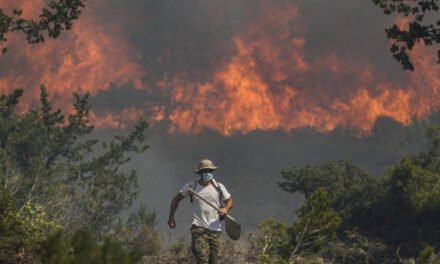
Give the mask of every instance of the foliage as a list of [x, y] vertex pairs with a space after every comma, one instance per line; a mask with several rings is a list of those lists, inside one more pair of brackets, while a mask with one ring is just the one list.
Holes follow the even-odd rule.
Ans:
[[320, 188], [307, 198], [304, 205], [297, 212], [299, 218], [293, 225], [290, 231], [292, 235], [290, 241], [293, 248], [290, 258], [291, 260], [298, 255], [303, 254], [301, 255], [319, 252], [323, 246], [336, 239], [336, 233], [341, 223], [341, 219], [337, 213], [331, 207], [331, 201], [329, 198], [328, 194], [324, 189]]
[[36, 204], [36, 205], [27, 202], [21, 209], [17, 214], [17, 218], [21, 221], [25, 235], [23, 237], [23, 241], [24, 245], [33, 245], [37, 244], [46, 239], [46, 234], [60, 228], [61, 227], [54, 222], [48, 220], [46, 215], [41, 205]]
[[386, 245], [385, 245], [379, 241], [374, 241], [364, 236], [355, 230], [345, 230], [343, 235], [341, 235], [341, 239], [330, 243], [329, 245], [323, 252], [327, 259], [332, 259], [335, 263], [354, 264], [358, 264], [362, 263], [366, 264], [371, 263], [392, 263], [396, 262], [396, 256], [388, 253]]
[[[336, 261], [340, 263], [391, 263], [414, 262], [414, 256], [419, 255], [417, 263], [436, 263], [437, 259], [434, 249], [440, 247], [440, 223], [438, 219], [440, 211], [440, 125], [428, 128], [427, 134], [432, 142], [432, 148], [426, 152], [410, 157], [406, 157], [386, 171], [382, 177], [372, 177], [362, 171], [350, 161], [326, 162], [316, 165], [296, 166], [281, 172], [282, 181], [278, 185], [284, 190], [290, 192], [302, 192], [306, 198], [305, 204], [298, 212], [298, 221], [289, 229], [281, 231], [278, 237], [291, 233], [296, 237], [306, 230], [323, 230], [332, 223], [334, 223], [327, 233], [326, 238], [331, 238], [329, 242], [306, 249], [315, 256], [320, 256], [329, 261]], [[312, 233], [310, 241], [319, 241], [318, 231]], [[278, 231], [277, 226], [272, 224], [264, 233], [270, 233], [270, 229]], [[317, 210], [312, 206], [316, 198], [321, 202], [320, 206], [315, 202]], [[278, 256], [285, 257], [277, 251]]]
[[121, 220], [115, 230], [114, 236], [118, 237], [118, 240], [122, 242], [126, 247], [144, 256], [157, 255], [160, 253], [161, 243], [159, 234], [155, 227], [156, 227], [156, 215], [154, 211], [152, 212], [148, 211], [143, 204], [136, 213], [131, 213], [126, 223], [124, 225]]
[[[44, 42], [46, 33], [49, 38], [57, 38], [63, 30], [71, 30], [74, 21], [78, 19], [84, 6], [85, 0], [53, 0], [48, 3], [39, 16], [39, 20], [26, 19], [21, 18], [23, 10], [19, 9], [14, 9], [10, 15], [4, 13], [4, 11], [0, 9], [0, 45], [4, 45], [8, 41], [7, 36], [8, 33], [21, 32], [25, 34], [28, 43], [35, 43]], [[7, 51], [6, 47], [3, 47], [2, 52], [3, 54]]]
[[55, 223], [48, 220], [41, 206], [28, 203], [23, 206], [20, 211], [17, 209], [12, 197], [9, 192], [2, 187], [0, 187], [0, 262], [12, 262], [16, 261], [20, 254], [32, 255], [38, 250], [41, 244], [46, 238], [46, 234], [58, 228], [58, 227]]
[[[104, 263], [133, 263], [131, 254], [126, 253], [120, 244], [104, 237], [110, 233], [114, 234], [120, 212], [130, 206], [137, 193], [136, 173], [122, 168], [131, 160], [127, 153], [141, 153], [147, 149], [143, 133], [147, 127], [146, 121], [141, 120], [135, 125], [135, 130], [123, 136], [117, 135], [109, 143], [89, 138], [94, 126], [90, 125], [88, 95], [83, 96], [75, 95], [74, 110], [65, 118], [59, 109], [54, 110], [48, 99], [48, 94], [42, 85], [40, 101], [42, 106], [22, 112], [16, 111], [22, 91], [17, 90], [10, 94], [0, 96], [0, 215], [0, 259], [14, 262], [21, 255], [30, 255], [37, 257], [44, 241], [49, 233], [62, 227], [74, 230], [87, 225], [98, 240], [104, 239], [101, 247], [86, 233], [77, 233], [70, 241], [67, 235], [60, 231], [47, 241], [45, 255], [49, 263], [76, 263], [91, 258], [101, 259]], [[129, 232], [124, 241], [128, 248], [141, 254], [157, 254], [160, 249], [159, 234], [155, 228], [156, 222], [155, 212], [148, 212], [143, 205], [138, 212], [130, 216], [126, 224], [120, 226]], [[82, 243], [89, 243], [91, 247], [90, 251], [84, 250], [73, 256], [70, 249], [81, 250]]]
[[388, 243], [395, 246], [400, 245], [402, 249], [402, 254], [409, 254], [413, 255], [428, 244], [439, 246], [440, 234], [439, 236], [440, 224], [438, 221], [438, 216], [440, 212], [440, 194], [438, 189], [440, 186], [440, 165], [438, 153], [438, 135], [439, 129], [433, 127], [428, 130], [428, 135], [433, 142], [431, 150], [426, 153], [422, 153], [413, 157], [404, 158], [397, 164], [389, 169], [384, 176], [384, 187], [386, 191], [386, 195], [374, 206], [372, 217], [365, 219], [371, 223], [368, 227], [368, 230]]
[[344, 220], [343, 224], [351, 227], [358, 219], [362, 219], [383, 191], [380, 181], [365, 172], [350, 161], [346, 160], [342, 160], [337, 162], [325, 161], [319, 165], [294, 166], [289, 169], [281, 171], [282, 180], [279, 184], [280, 188], [288, 192], [300, 192], [304, 194], [307, 199], [311, 194], [322, 188], [327, 192], [332, 203], [332, 207]]
[[434, 249], [432, 246], [428, 246], [421, 251], [417, 260], [417, 263], [424, 264], [436, 264], [440, 263], [440, 259], [436, 256]]
[[[55, 235], [46, 243], [46, 247], [54, 247], [45, 256], [49, 258], [48, 263], [67, 263], [78, 260], [88, 254], [98, 254], [102, 258], [107, 258], [106, 263], [124, 263], [132, 258], [123, 252], [120, 244], [105, 238], [107, 234], [113, 233], [118, 222], [119, 213], [130, 206], [137, 193], [137, 174], [133, 171], [127, 171], [124, 167], [130, 160], [129, 153], [140, 153], [146, 150], [144, 132], [148, 125], [143, 119], [137, 123], [134, 130], [126, 135], [117, 135], [109, 142], [102, 142], [89, 136], [94, 131], [89, 119], [90, 107], [87, 94], [83, 96], [75, 94], [74, 110], [66, 117], [61, 114], [61, 110], [52, 108], [46, 89], [42, 85], [40, 98], [41, 106], [23, 111], [17, 111], [19, 100], [23, 93], [20, 89], [9, 94], [0, 96], [0, 260], [14, 262], [27, 256], [38, 257], [42, 244], [47, 238], [47, 234], [62, 227], [74, 230], [87, 225], [98, 240], [104, 239], [102, 247], [94, 244], [95, 250], [76, 256], [70, 253], [72, 247], [75, 247], [76, 236], [64, 243], [62, 234]], [[159, 234], [155, 228], [156, 222], [155, 213], [147, 211], [144, 206], [140, 211], [130, 216], [124, 228], [131, 232], [124, 242], [128, 248], [141, 254], [157, 254], [160, 249]], [[93, 243], [84, 236], [80, 241]]]
[[90, 137], [94, 127], [90, 124], [90, 105], [88, 101], [89, 95], [81, 96], [75, 93], [74, 110], [66, 117], [61, 114], [61, 110], [52, 108], [46, 89], [42, 85], [40, 98], [41, 106], [20, 113], [15, 110], [23, 93], [20, 89], [8, 95], [1, 95], [0, 103], [0, 183], [11, 192], [20, 209], [29, 202], [41, 205], [49, 219], [62, 225], [76, 228], [88, 224], [96, 234], [103, 235], [114, 227], [119, 213], [130, 206], [137, 193], [137, 176], [135, 171], [128, 171], [123, 168], [130, 160], [129, 153], [141, 153], [149, 147], [143, 144], [145, 138], [143, 134], [148, 124], [142, 119], [135, 125], [135, 130], [124, 136], [117, 135], [108, 143]]
[[[390, 49], [395, 59], [399, 61], [405, 70], [414, 70], [414, 66], [412, 63], [408, 53], [418, 42], [423, 42], [426, 46], [431, 46], [436, 44], [440, 44], [440, 20], [437, 14], [439, 10], [439, 0], [413, 0], [409, 1], [397, 0], [372, 0], [374, 4], [378, 5], [383, 10], [385, 14], [390, 14], [394, 13], [401, 14], [406, 18], [405, 23], [407, 20], [407, 29], [403, 29], [395, 24], [386, 30], [387, 37], [393, 41]], [[437, 18], [437, 21], [429, 22], [429, 14], [434, 12], [433, 16]], [[440, 49], [437, 50], [438, 63], [440, 63]]]
[[260, 262], [265, 263], [296, 263], [305, 256], [309, 256], [315, 253], [319, 253], [326, 245], [337, 240], [336, 233], [340, 225], [341, 220], [337, 213], [330, 207], [331, 203], [328, 194], [324, 189], [320, 188], [309, 196], [306, 200], [304, 205], [297, 211], [298, 217], [297, 221], [288, 227], [283, 223], [278, 223], [271, 217], [262, 222], [259, 226], [262, 235], [257, 242], [260, 249]]
[[121, 244], [109, 238], [105, 238], [102, 244], [99, 243], [93, 238], [92, 233], [89, 229], [81, 229], [71, 236], [60, 230], [49, 237], [43, 247], [41, 256], [43, 263], [53, 264], [64, 263], [68, 264], [81, 263], [112, 264], [110, 263], [119, 264], [140, 263], [140, 255], [124, 249]]
[[399, 164], [391, 168], [386, 184], [389, 186], [389, 194], [392, 198], [400, 200], [405, 205], [415, 212], [430, 211], [437, 211], [440, 207], [440, 175], [437, 171], [433, 171], [422, 166], [415, 160], [409, 159], [403, 159]]
[[267, 219], [260, 223], [259, 228], [263, 235], [258, 241], [258, 246], [261, 250], [259, 253], [260, 258], [260, 262], [265, 263], [282, 263], [282, 258], [286, 259], [286, 256], [290, 256], [291, 248], [289, 241], [288, 227], [283, 223], [278, 223], [271, 217], [267, 218]]
[[24, 242], [22, 238], [26, 235], [23, 224], [17, 217], [18, 211], [15, 206], [12, 196], [4, 188], [0, 186], [0, 262], [9, 262], [16, 258], [13, 256], [18, 252], [19, 248], [23, 247]]

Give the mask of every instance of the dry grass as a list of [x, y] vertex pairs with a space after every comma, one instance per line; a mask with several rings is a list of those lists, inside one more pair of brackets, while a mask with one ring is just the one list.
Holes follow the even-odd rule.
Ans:
[[[249, 264], [258, 263], [258, 255], [254, 248], [249, 236], [238, 241], [233, 241], [227, 238], [223, 237], [221, 244], [219, 255], [218, 264]], [[143, 256], [143, 264], [190, 264], [195, 263], [195, 259], [192, 254], [190, 246], [190, 243], [186, 243], [179, 241], [172, 245], [159, 256]]]

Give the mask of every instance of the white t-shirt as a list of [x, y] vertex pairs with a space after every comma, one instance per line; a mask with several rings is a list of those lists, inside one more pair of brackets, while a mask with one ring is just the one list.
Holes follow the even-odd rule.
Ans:
[[[192, 225], [202, 227], [210, 230], [217, 231], [221, 231], [221, 225], [219, 217], [218, 212], [196, 196], [193, 194], [192, 210], [193, 208], [193, 218]], [[203, 186], [197, 182], [195, 190], [196, 194], [197, 193], [217, 207], [220, 208], [219, 193], [215, 188], [212, 183], [206, 186]], [[225, 201], [231, 197], [231, 195], [224, 186], [223, 184], [219, 183], [218, 184], [222, 193], [222, 200]], [[179, 192], [185, 197], [189, 195], [190, 193], [188, 189], [190, 187], [194, 189], [194, 182], [185, 185]]]

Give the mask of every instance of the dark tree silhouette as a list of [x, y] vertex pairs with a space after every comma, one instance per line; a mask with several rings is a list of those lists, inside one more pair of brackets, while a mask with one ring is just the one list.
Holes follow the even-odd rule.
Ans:
[[[433, 46], [440, 43], [440, 15], [438, 14], [439, 8], [439, 0], [372, 0], [374, 4], [382, 8], [385, 14], [391, 14], [396, 13], [408, 18], [407, 29], [401, 29], [395, 24], [391, 27], [385, 30], [388, 38], [393, 42], [390, 49], [393, 54], [393, 57], [400, 62], [404, 70], [414, 70], [414, 66], [408, 53], [417, 43], [422, 42], [428, 46]], [[440, 64], [440, 48], [437, 51], [437, 63]], [[436, 20], [430, 19], [431, 12]]]
[[28, 43], [35, 43], [44, 42], [46, 35], [51, 38], [57, 38], [63, 30], [70, 30], [73, 25], [73, 21], [79, 18], [81, 11], [84, 6], [85, 0], [51, 0], [44, 9], [43, 7], [38, 20], [27, 19], [21, 18], [22, 14], [22, 9], [14, 9], [10, 15], [6, 14], [0, 7], [0, 46], [3, 47], [1, 52], [4, 53], [8, 50], [5, 45], [8, 40], [7, 35], [8, 33], [21, 32], [25, 34]]

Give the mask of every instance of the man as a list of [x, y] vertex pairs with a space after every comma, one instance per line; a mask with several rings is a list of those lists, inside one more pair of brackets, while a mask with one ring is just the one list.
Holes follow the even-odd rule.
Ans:
[[[209, 160], [202, 160], [199, 164], [198, 169], [194, 171], [200, 175], [200, 179], [192, 183], [186, 184], [176, 195], [173, 199], [170, 206], [170, 212], [168, 222], [169, 228], [175, 228], [176, 226], [174, 215], [180, 201], [190, 194], [193, 212], [193, 219], [191, 228], [192, 242], [192, 251], [196, 259], [198, 264], [216, 264], [220, 242], [221, 228], [221, 218], [228, 214], [233, 206], [233, 199], [223, 184], [216, 182], [214, 178], [214, 171], [218, 168]], [[220, 208], [220, 212], [217, 211], [196, 196], [189, 192], [188, 188], [191, 188], [202, 197], [210, 202]]]

